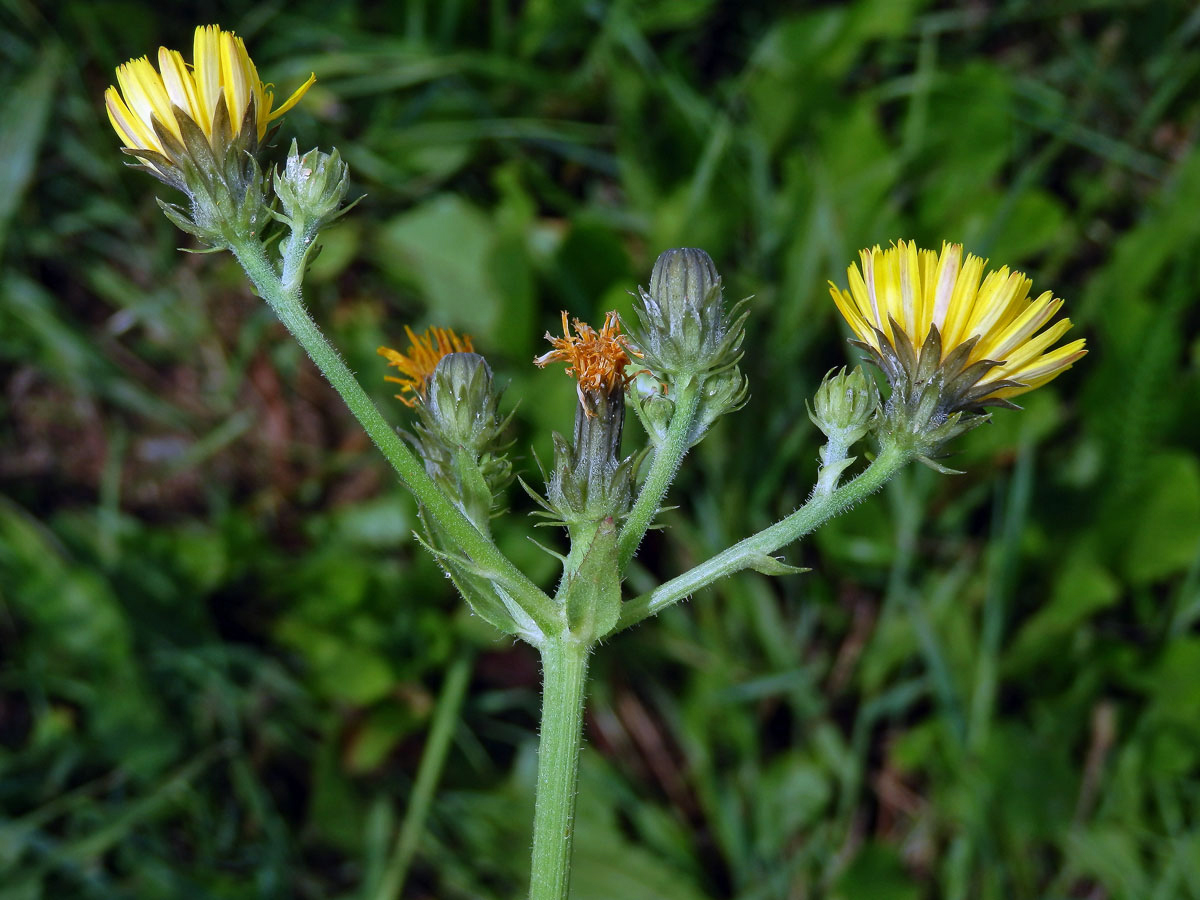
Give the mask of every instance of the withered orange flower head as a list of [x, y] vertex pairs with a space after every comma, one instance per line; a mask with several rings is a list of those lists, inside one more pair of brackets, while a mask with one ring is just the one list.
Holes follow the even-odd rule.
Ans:
[[376, 352], [388, 360], [388, 365], [401, 371], [401, 376], [385, 376], [385, 380], [401, 385], [401, 393], [394, 396], [408, 406], [414, 407], [425, 399], [428, 384], [440, 360], [451, 353], [475, 352], [470, 335], [458, 335], [450, 328], [431, 327], [420, 337], [407, 325], [405, 331], [410, 343], [406, 354], [381, 345]]
[[625, 370], [631, 363], [630, 355], [642, 355], [631, 348], [625, 335], [620, 332], [620, 321], [616, 312], [607, 312], [602, 328], [598, 331], [578, 318], [573, 320], [575, 334], [571, 333], [567, 311], [562, 311], [562, 337], [557, 337], [547, 332], [545, 336], [554, 349], [536, 358], [533, 363], [542, 368], [552, 362], [567, 362], [566, 373], [576, 379], [580, 403], [589, 415], [594, 414], [586, 397], [587, 392], [602, 392], [609, 394], [625, 388], [640, 373], [626, 374]]

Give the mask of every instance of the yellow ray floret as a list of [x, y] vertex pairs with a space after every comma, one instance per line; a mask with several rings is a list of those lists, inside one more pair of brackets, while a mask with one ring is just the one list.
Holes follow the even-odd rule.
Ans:
[[571, 334], [567, 311], [562, 311], [562, 337], [556, 337], [548, 332], [544, 335], [554, 349], [533, 360], [540, 368], [556, 361], [567, 362], [566, 373], [578, 381], [577, 389], [581, 403], [588, 414], [593, 415], [585, 396], [585, 391], [602, 391], [609, 394], [626, 387], [639, 373], [628, 375], [624, 371], [631, 362], [630, 355], [641, 356], [629, 346], [627, 337], [620, 332], [620, 321], [615, 311], [607, 313], [602, 328], [598, 331], [578, 318], [573, 320], [575, 335]]
[[215, 25], [199, 27], [195, 30], [192, 66], [187, 65], [179, 51], [159, 47], [157, 71], [147, 57], [132, 59], [116, 69], [118, 86], [110, 86], [104, 95], [110, 123], [127, 148], [148, 150], [170, 156], [155, 132], [154, 119], [181, 142], [183, 137], [175, 112], [176, 108], [193, 120], [212, 142], [218, 103], [223, 100], [234, 137], [239, 133], [252, 99], [254, 104], [253, 123], [258, 141], [264, 138], [270, 122], [290, 110], [316, 81], [314, 74], [279, 107], [272, 108], [274, 97], [269, 85], [262, 82], [241, 38]]
[[410, 343], [406, 354], [387, 347], [379, 347], [377, 352], [388, 360], [388, 365], [398, 369], [403, 376], [385, 376], [386, 381], [401, 384], [401, 393], [394, 396], [412, 408], [425, 399], [428, 383], [441, 359], [449, 354], [459, 352], [475, 352], [470, 335], [459, 336], [451, 329], [431, 327], [420, 337], [407, 325], [405, 331]]
[[970, 253], [963, 257], [963, 245], [943, 243], [941, 252], [917, 248], [914, 242], [900, 241], [885, 250], [878, 246], [861, 251], [861, 264], [848, 267], [849, 290], [840, 290], [831, 283], [831, 293], [839, 310], [859, 339], [880, 353], [895, 342], [894, 328], [899, 328], [918, 351], [934, 327], [941, 334], [942, 359], [973, 338], [977, 339], [966, 360], [967, 365], [987, 359], [999, 363], [985, 372], [978, 385], [1015, 381], [1017, 386], [999, 386], [988, 398], [1005, 398], [1024, 393], [1055, 378], [1085, 354], [1083, 338], [1050, 350], [1072, 325], [1065, 317], [1038, 334], [1064, 303], [1047, 291], [1031, 300], [1032, 280], [1006, 266], [983, 275], [987, 261]]

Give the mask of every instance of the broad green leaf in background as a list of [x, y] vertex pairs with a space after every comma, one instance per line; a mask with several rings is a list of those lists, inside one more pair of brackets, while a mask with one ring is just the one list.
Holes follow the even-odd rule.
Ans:
[[1181, 454], [1162, 454], [1148, 461], [1144, 475], [1145, 495], [1139, 499], [1136, 517], [1127, 531], [1127, 540], [1123, 554], [1123, 566], [1133, 584], [1143, 584], [1186, 569], [1196, 558], [1200, 542], [1200, 464], [1194, 456]]
[[55, 44], [46, 42], [36, 66], [17, 80], [4, 85], [4, 98], [0, 105], [0, 122], [4, 123], [0, 131], [0, 257], [3, 256], [6, 235], [11, 226], [11, 221], [38, 168], [36, 159], [48, 122], [62, 63], [62, 55]]

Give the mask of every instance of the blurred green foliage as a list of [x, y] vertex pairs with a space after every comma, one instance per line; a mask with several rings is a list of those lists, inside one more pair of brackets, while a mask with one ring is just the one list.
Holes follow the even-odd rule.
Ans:
[[[816, 436], [802, 406], [825, 370], [853, 358], [826, 292], [861, 246], [907, 236], [934, 247], [946, 238], [1024, 270], [1063, 297], [1092, 351], [1074, 370], [961, 442], [957, 478], [915, 470], [791, 554], [816, 571], [788, 580], [745, 574], [605, 646], [595, 659], [578, 826], [575, 898], [1200, 898], [1200, 347], [1196, 298], [1200, 275], [1200, 14], [1191, 2], [870, 0], [820, 5], [704, 0], [372, 4], [333, 0], [240, 4], [3, 0], [0, 12], [0, 746], [0, 898], [373, 898], [403, 813], [438, 688], [449, 661], [478, 651], [470, 691], [405, 897], [519, 897], [527, 868], [538, 675], [536, 658], [470, 618], [411, 536], [415, 509], [332, 394], [249, 291], [229, 257], [186, 255], [153, 201], [165, 188], [124, 168], [100, 101], [115, 64], [165, 44], [189, 50], [193, 25], [215, 21], [244, 35], [262, 74], [287, 92], [312, 70], [320, 79], [278, 141], [340, 148], [366, 201], [329, 235], [309, 280], [309, 304], [398, 426], [407, 413], [388, 396], [375, 346], [400, 341], [404, 323], [466, 329], [509, 383], [526, 477], [571, 416], [570, 382], [528, 364], [561, 308], [591, 319], [622, 309], [662, 248], [701, 245], [716, 259], [732, 296], [756, 295], [746, 362], [753, 399], [686, 460], [666, 532], [652, 534], [632, 580], [638, 590], [771, 521], [803, 499], [815, 471]], [[517, 516], [497, 522], [498, 540], [536, 578], [553, 574]]]

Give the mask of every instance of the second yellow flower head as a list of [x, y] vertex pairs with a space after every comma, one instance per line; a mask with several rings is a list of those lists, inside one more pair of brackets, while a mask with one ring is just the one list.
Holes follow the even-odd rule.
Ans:
[[963, 257], [963, 245], [944, 243], [941, 252], [917, 248], [914, 242], [900, 241], [885, 250], [878, 247], [861, 251], [861, 263], [848, 268], [849, 291], [830, 285], [835, 304], [859, 339], [877, 354], [893, 355], [899, 345], [906, 344], [910, 352], [919, 352], [934, 328], [938, 332], [942, 361], [955, 354], [958, 370], [989, 360], [975, 383], [972, 402], [1004, 399], [1029, 391], [1061, 374], [1086, 353], [1083, 338], [1050, 350], [1072, 324], [1066, 317], [1044, 329], [1063, 304], [1049, 291], [1030, 299], [1031, 278], [1006, 266], [982, 275], [987, 261], [970, 253]]
[[422, 335], [418, 335], [407, 325], [405, 329], [410, 345], [406, 354], [385, 346], [377, 348], [377, 353], [389, 361], [387, 365], [399, 369], [401, 376], [385, 376], [385, 380], [401, 385], [401, 393], [394, 396], [410, 407], [415, 407], [426, 398], [428, 387], [439, 362], [446, 356], [455, 353], [474, 353], [474, 346], [469, 334], [458, 335], [450, 328], [431, 327]]

